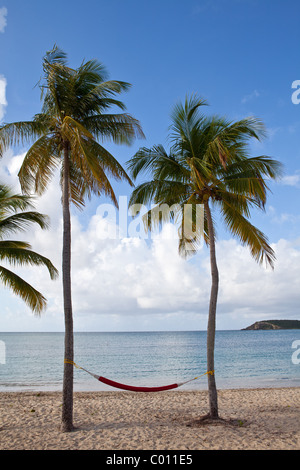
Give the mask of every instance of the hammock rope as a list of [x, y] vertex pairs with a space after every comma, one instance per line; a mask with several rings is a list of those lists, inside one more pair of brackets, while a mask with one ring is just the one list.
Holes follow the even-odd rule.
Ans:
[[73, 366], [86, 372], [92, 376], [99, 381], [103, 383], [112, 387], [124, 390], [138, 392], [156, 392], [169, 390], [174, 389], [180, 387], [185, 384], [190, 382], [196, 380], [205, 375], [214, 375], [214, 371], [208, 371], [204, 373], [199, 376], [195, 377], [184, 382], [176, 383], [168, 385], [155, 387], [147, 387], [135, 386], [123, 384], [95, 374], [76, 364], [75, 362], [65, 359], [64, 363], [73, 365]]

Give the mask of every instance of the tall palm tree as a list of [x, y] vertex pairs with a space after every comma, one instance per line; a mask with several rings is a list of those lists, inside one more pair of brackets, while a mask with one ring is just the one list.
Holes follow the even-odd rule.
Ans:
[[[149, 211], [146, 218], [146, 225], [149, 229], [163, 221], [163, 214], [158, 210], [164, 203], [172, 208], [173, 216], [179, 223], [179, 252], [185, 256], [195, 253], [201, 244], [202, 234], [210, 249], [211, 277], [212, 278], [207, 331], [207, 359], [209, 407], [208, 418], [219, 419], [217, 392], [214, 369], [215, 330], [216, 326], [216, 312], [219, 282], [215, 242], [215, 224], [212, 217], [212, 209], [218, 212], [230, 232], [240, 240], [242, 244], [248, 246], [253, 257], [260, 263], [265, 260], [267, 264], [273, 266], [275, 255], [265, 235], [249, 221], [251, 207], [264, 209], [268, 188], [266, 180], [276, 178], [282, 172], [280, 163], [266, 156], [249, 157], [248, 143], [251, 138], [260, 140], [265, 134], [263, 125], [257, 118], [249, 118], [234, 122], [230, 122], [220, 116], [206, 117], [200, 113], [200, 108], [207, 103], [195, 95], [176, 105], [172, 113], [172, 124], [170, 128], [171, 149], [168, 153], [161, 144], [150, 148], [141, 148], [127, 163], [134, 179], [143, 172], [151, 175], [150, 181], [142, 183], [134, 189], [129, 204], [156, 204], [155, 210]], [[192, 208], [190, 219], [191, 230], [185, 231], [185, 214], [184, 209], [187, 204]], [[197, 208], [200, 204], [204, 209], [203, 231], [197, 221]]]
[[[10, 188], [1, 184], [0, 187], [0, 260], [14, 266], [17, 265], [22, 266], [27, 265], [44, 266], [48, 269], [51, 279], [55, 279], [58, 274], [58, 272], [49, 259], [31, 250], [30, 244], [22, 241], [7, 239], [14, 233], [25, 229], [32, 224], [37, 224], [43, 229], [47, 228], [47, 220], [46, 216], [34, 211], [27, 209], [32, 209], [31, 199], [27, 196], [18, 194], [14, 194]], [[28, 305], [34, 313], [39, 314], [46, 308], [46, 300], [44, 296], [32, 286], [5, 266], [0, 266], [0, 278], [3, 284], [8, 287]]]
[[71, 230], [70, 207], [71, 203], [80, 208], [84, 206], [85, 198], [94, 195], [106, 194], [117, 207], [117, 200], [108, 177], [118, 180], [124, 179], [131, 185], [130, 179], [122, 167], [109, 151], [102, 146], [99, 140], [110, 140], [118, 144], [130, 145], [136, 137], [144, 137], [139, 122], [127, 113], [106, 113], [113, 106], [125, 111], [125, 105], [115, 96], [129, 89], [130, 84], [120, 81], [108, 80], [107, 73], [103, 65], [95, 60], [84, 62], [75, 70], [67, 65], [67, 55], [56, 46], [45, 55], [43, 62], [44, 77], [40, 82], [43, 104], [41, 113], [34, 116], [32, 121], [14, 123], [3, 125], [0, 129], [0, 145], [4, 149], [7, 145], [27, 141], [34, 142], [27, 152], [19, 173], [22, 190], [27, 193], [34, 189], [37, 194], [43, 193], [56, 169], [60, 167], [61, 177], [63, 220], [63, 240], [62, 265], [65, 329], [65, 356], [63, 390], [62, 431], [69, 431], [73, 430], [73, 367], [71, 363], [74, 355], [73, 346], [73, 320], [71, 294]]

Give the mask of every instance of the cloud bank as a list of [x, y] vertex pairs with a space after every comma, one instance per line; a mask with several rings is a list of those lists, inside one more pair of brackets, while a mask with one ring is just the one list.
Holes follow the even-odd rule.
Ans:
[[[72, 217], [72, 288], [75, 329], [83, 331], [157, 329], [205, 329], [210, 291], [210, 270], [208, 250], [204, 248], [189, 262], [179, 257], [177, 241], [173, 236], [172, 226], [166, 226], [161, 236], [151, 242], [140, 238], [107, 239], [102, 235], [109, 232], [111, 221], [103, 218], [101, 211], [96, 211], [85, 225], [81, 225], [77, 212]], [[220, 240], [217, 244], [217, 253], [220, 275], [220, 285], [217, 328], [222, 329], [236, 329], [247, 326], [257, 320], [276, 318], [298, 318], [300, 298], [299, 288], [300, 268], [300, 238], [293, 240], [279, 240], [272, 245], [277, 257], [275, 271], [257, 265], [250, 255], [248, 249], [233, 240]], [[47, 313], [37, 321], [20, 300], [7, 305], [0, 319], [0, 326], [3, 330], [23, 325], [28, 330], [37, 328], [57, 330], [63, 329], [63, 312], [61, 278], [57, 281], [51, 281], [43, 268], [19, 271], [30, 282], [42, 291], [49, 301]], [[50, 258], [57, 268], [61, 268], [62, 222], [60, 204], [60, 191], [57, 178], [50, 186], [46, 194], [37, 200], [36, 209], [51, 216], [51, 228], [48, 232], [34, 229], [18, 238], [30, 240], [35, 250]], [[17, 189], [18, 185], [16, 176], [24, 155], [14, 156], [8, 152], [0, 169], [0, 181], [4, 178]], [[171, 236], [165, 236], [168, 231]]]

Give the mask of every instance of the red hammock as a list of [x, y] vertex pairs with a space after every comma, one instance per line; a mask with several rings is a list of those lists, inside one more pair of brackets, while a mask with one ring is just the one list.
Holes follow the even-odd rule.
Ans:
[[152, 387], [141, 387], [128, 385], [119, 383], [98, 375], [92, 373], [82, 367], [78, 365], [72, 361], [65, 359], [65, 364], [70, 364], [74, 366], [79, 369], [83, 370], [95, 378], [99, 381], [113, 387], [125, 390], [137, 392], [156, 392], [169, 390], [177, 388], [187, 383], [197, 379], [202, 376], [208, 374], [213, 375], [215, 371], [208, 371], [203, 374], [199, 376], [181, 383], [176, 383], [164, 386]]
[[121, 389], [126, 390], [138, 392], [153, 392], [164, 391], [174, 389], [180, 386], [180, 384], [174, 384], [158, 387], [140, 387], [122, 384], [100, 376], [98, 379], [99, 381], [104, 383], [110, 386]]

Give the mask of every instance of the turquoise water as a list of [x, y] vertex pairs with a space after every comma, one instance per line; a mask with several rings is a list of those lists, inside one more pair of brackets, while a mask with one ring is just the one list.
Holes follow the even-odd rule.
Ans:
[[[94, 373], [116, 381], [134, 385], [155, 386], [188, 380], [206, 371], [206, 332], [202, 331], [196, 332], [149, 332], [117, 333], [75, 333], [75, 362]], [[218, 388], [244, 388], [300, 386], [300, 364], [293, 363], [292, 354], [296, 351], [291, 347], [294, 341], [300, 340], [300, 330], [281, 330], [279, 331], [217, 331], [215, 353], [215, 374]], [[0, 343], [5, 346], [5, 358], [0, 361], [0, 391], [46, 391], [61, 390], [63, 370], [63, 349], [64, 333], [0, 333]], [[75, 369], [74, 376], [74, 389], [78, 391], [116, 390], [101, 383], [83, 371]], [[204, 377], [183, 386], [180, 390], [206, 389], [208, 380]]]

